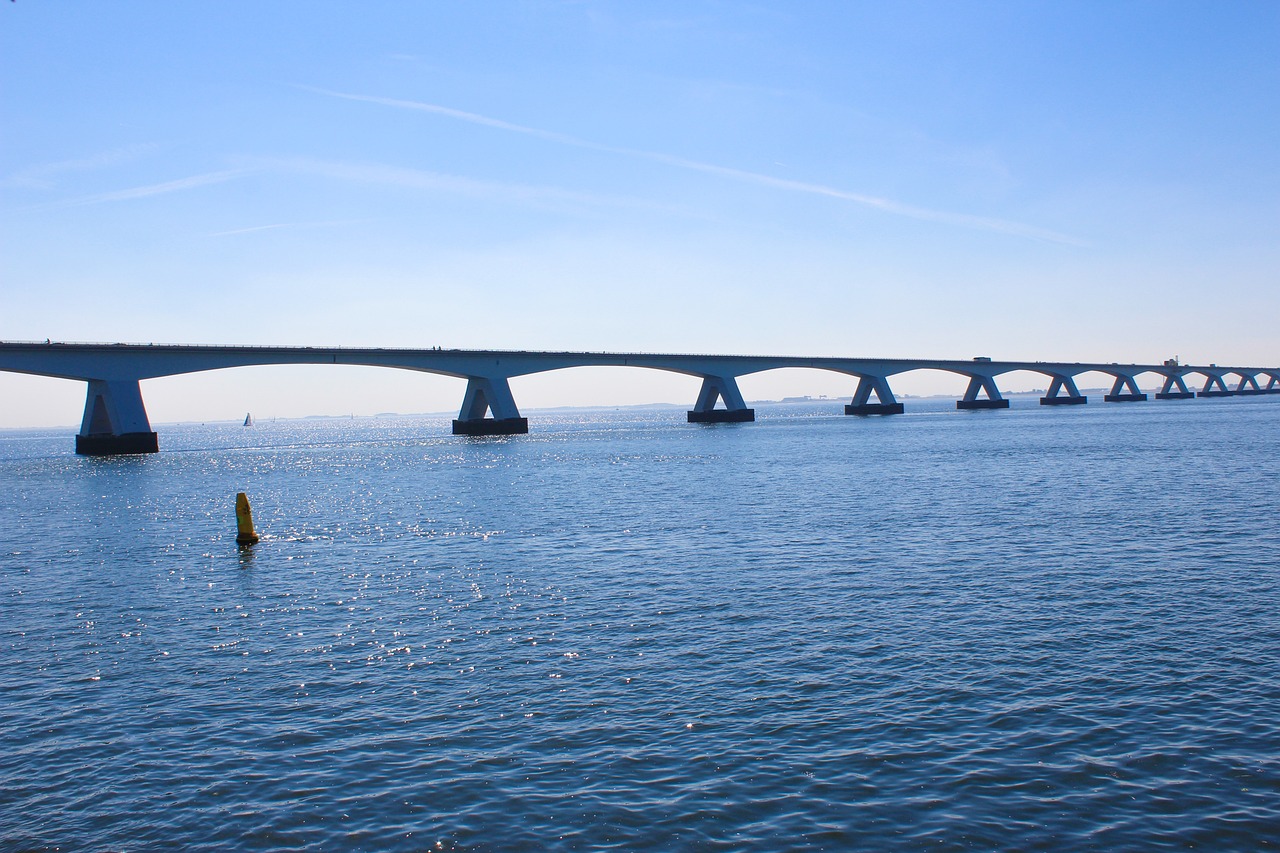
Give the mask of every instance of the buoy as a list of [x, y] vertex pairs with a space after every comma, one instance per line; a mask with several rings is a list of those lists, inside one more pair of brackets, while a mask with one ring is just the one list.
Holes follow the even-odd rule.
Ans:
[[236, 542], [240, 545], [251, 545], [257, 543], [260, 538], [254, 528], [250, 505], [245, 492], [238, 492], [236, 499], [237, 533]]

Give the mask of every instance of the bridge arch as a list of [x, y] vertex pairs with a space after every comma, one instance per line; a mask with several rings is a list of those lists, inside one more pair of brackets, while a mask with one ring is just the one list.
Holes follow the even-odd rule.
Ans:
[[465, 387], [465, 378], [427, 372], [356, 365], [278, 364], [228, 367], [142, 380], [141, 387], [151, 419], [162, 423], [180, 421], [218, 421], [252, 414], [259, 420], [293, 411], [298, 416], [328, 416], [437, 413], [455, 409]]
[[514, 376], [509, 380], [513, 393], [521, 402], [522, 408], [554, 408], [580, 404], [584, 389], [590, 389], [591, 405], [606, 408], [671, 402], [681, 399], [692, 399], [699, 389], [700, 377], [686, 373], [634, 365], [622, 366], [591, 366], [583, 365], [559, 368]]

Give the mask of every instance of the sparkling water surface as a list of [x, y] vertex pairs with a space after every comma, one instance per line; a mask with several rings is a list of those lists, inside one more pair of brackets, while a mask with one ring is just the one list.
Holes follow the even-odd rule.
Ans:
[[[394, 418], [160, 427], [161, 454], [105, 459], [74, 457], [70, 431], [0, 432], [0, 850], [866, 850], [1267, 849], [1280, 839], [1280, 399], [1261, 397], [1048, 408], [1020, 398], [1009, 411], [955, 412], [951, 401], [911, 401], [902, 417], [845, 418], [838, 402], [758, 406], [756, 424], [686, 425], [679, 409], [531, 413], [531, 435], [494, 439], [452, 438], [445, 418]], [[234, 494], [247, 491], [264, 541], [249, 550], [235, 546]]]

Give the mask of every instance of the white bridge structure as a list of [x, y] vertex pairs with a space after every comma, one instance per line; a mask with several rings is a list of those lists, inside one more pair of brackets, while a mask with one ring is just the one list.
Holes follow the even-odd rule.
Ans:
[[[1084, 373], [1099, 372], [1115, 379], [1105, 402], [1145, 402], [1137, 377], [1153, 373], [1164, 381], [1156, 399], [1167, 399], [1280, 393], [1280, 367], [1238, 367], [1183, 365], [1172, 359], [1159, 364], [1069, 363], [1032, 361], [956, 360], [671, 354], [412, 349], [0, 342], [0, 370], [87, 382], [87, 398], [75, 452], [86, 455], [113, 455], [157, 452], [159, 443], [147, 416], [140, 388], [141, 380], [234, 367], [291, 364], [325, 364], [387, 367], [465, 378], [468, 384], [458, 418], [452, 422], [454, 435], [485, 436], [527, 433], [529, 421], [520, 415], [508, 381], [513, 377], [582, 366], [624, 366], [669, 371], [702, 378], [702, 387], [687, 420], [691, 423], [753, 422], [755, 412], [745, 404], [736, 378], [779, 368], [811, 368], [843, 374], [858, 380], [850, 403], [844, 407], [847, 415], [888, 415], [905, 411], [888, 384], [891, 377], [917, 370], [941, 370], [969, 378], [969, 385], [957, 409], [998, 409], [1010, 406], [996, 385], [996, 377], [1020, 370], [1046, 375], [1050, 383], [1041, 405], [1086, 404], [1074, 378]], [[1189, 377], [1203, 377], [1202, 387], [1193, 392], [1186, 382]]]

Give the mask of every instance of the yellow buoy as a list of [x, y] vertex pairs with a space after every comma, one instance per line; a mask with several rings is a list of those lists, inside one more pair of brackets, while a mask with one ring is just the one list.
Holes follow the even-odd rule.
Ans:
[[245, 492], [239, 492], [236, 498], [237, 533], [236, 542], [241, 545], [251, 545], [258, 542], [260, 538], [254, 528], [250, 505]]

